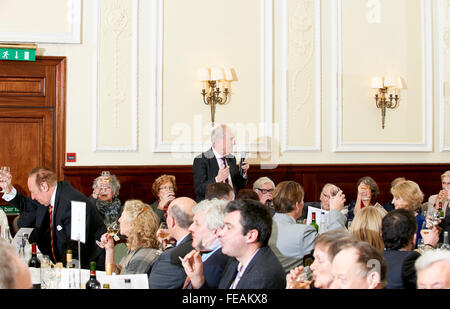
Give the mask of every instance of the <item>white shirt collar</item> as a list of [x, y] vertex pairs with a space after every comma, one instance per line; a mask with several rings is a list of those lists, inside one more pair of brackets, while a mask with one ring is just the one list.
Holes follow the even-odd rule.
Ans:
[[50, 204], [51, 205], [54, 207], [55, 207], [56, 191], [57, 191], [57, 183], [54, 190], [54, 191], [51, 197]]
[[212, 147], [212, 148], [213, 152], [215, 156], [215, 157], [219, 159], [225, 157], [221, 155], [213, 148], [215, 147]]

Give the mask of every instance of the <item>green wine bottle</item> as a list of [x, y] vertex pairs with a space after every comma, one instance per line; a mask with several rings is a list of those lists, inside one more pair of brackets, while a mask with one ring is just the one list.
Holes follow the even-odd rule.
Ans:
[[86, 283], [86, 289], [101, 289], [101, 286], [100, 282], [96, 279], [96, 263], [95, 261], [91, 261], [90, 264], [90, 278]]
[[316, 213], [313, 212], [312, 215], [312, 222], [309, 224], [312, 226], [316, 229], [317, 232], [319, 227], [318, 224], [316, 222]]

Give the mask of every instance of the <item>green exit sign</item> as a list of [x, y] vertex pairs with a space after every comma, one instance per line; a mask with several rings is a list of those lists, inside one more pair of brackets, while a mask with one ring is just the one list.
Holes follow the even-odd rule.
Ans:
[[0, 206], [0, 210], [1, 209], [7, 214], [19, 214], [19, 210], [16, 207], [8, 205], [6, 206]]
[[5, 48], [0, 48], [0, 60], [8, 60], [29, 61], [35, 61], [35, 54], [36, 50], [32, 49], [25, 49]]

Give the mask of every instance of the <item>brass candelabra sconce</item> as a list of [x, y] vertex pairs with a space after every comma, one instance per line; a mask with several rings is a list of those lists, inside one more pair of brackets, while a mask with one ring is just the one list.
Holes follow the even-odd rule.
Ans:
[[390, 76], [384, 77], [373, 77], [372, 82], [371, 88], [376, 89], [375, 100], [377, 108], [381, 108], [382, 118], [382, 129], [386, 128], [385, 127], [386, 109], [394, 109], [399, 106], [400, 96], [400, 89], [406, 89], [406, 85], [404, 81], [401, 77], [394, 78]]
[[214, 127], [215, 120], [216, 106], [219, 105], [223, 105], [229, 102], [230, 97], [231, 93], [230, 89], [231, 83], [234, 80], [232, 70], [233, 69], [227, 68], [222, 69], [218, 68], [203, 68], [198, 70], [198, 80], [202, 82], [202, 93], [203, 101], [205, 105], [209, 105], [211, 110], [211, 118], [212, 126]]

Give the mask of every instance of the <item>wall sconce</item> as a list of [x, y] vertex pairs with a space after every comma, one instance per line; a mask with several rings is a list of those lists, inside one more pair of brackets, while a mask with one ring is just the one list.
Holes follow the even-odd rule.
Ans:
[[381, 109], [382, 115], [382, 129], [386, 128], [385, 127], [385, 123], [386, 109], [388, 108], [393, 109], [397, 108], [400, 98], [400, 89], [406, 89], [406, 85], [402, 77], [397, 77], [387, 76], [385, 77], [375, 77], [372, 79], [371, 88], [373, 89], [377, 89], [375, 96], [376, 106]]
[[[230, 90], [231, 82], [233, 79], [232, 68], [226, 68], [222, 69], [218, 68], [203, 68], [198, 70], [198, 80], [202, 82], [202, 90], [203, 102], [211, 107], [211, 116], [212, 126], [214, 126], [215, 120], [215, 110], [217, 104], [222, 105], [226, 104], [229, 98], [230, 94]], [[222, 84], [222, 87], [219, 85]]]

